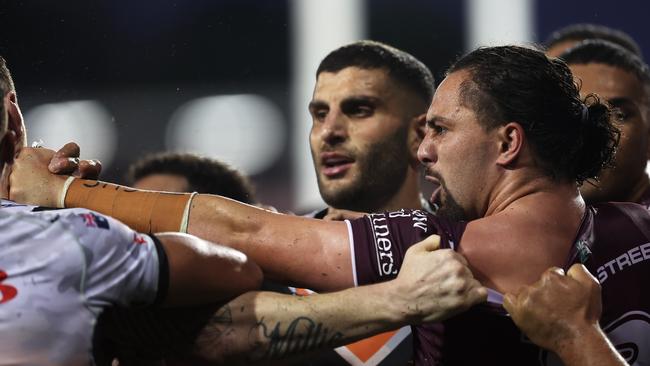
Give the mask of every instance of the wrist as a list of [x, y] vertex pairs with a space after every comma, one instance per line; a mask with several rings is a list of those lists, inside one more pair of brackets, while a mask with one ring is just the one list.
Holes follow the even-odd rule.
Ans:
[[414, 305], [405, 294], [408, 292], [397, 279], [393, 279], [393, 280], [382, 283], [381, 282], [383, 295], [382, 300], [382, 307], [386, 312], [386, 317], [391, 323], [391, 325], [400, 327], [411, 324], [419, 324], [421, 321], [421, 316]]
[[[72, 183], [75, 179], [73, 176], [69, 176], [62, 184], [59, 188], [54, 190], [59, 193], [54, 196], [57, 197], [56, 206], [58, 208], [65, 208], [65, 198], [67, 194], [69, 188]], [[59, 179], [56, 181], [60, 183]]]
[[565, 337], [560, 338], [553, 342], [551, 351], [555, 353], [565, 362], [581, 356], [586, 348], [590, 345], [601, 342], [606, 338], [597, 324], [586, 325], [572, 329]]

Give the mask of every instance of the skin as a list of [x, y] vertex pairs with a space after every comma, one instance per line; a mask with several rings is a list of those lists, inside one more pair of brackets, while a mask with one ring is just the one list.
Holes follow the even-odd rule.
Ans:
[[[434, 175], [447, 183], [450, 195], [454, 195], [463, 213], [469, 218], [479, 218], [469, 223], [458, 249], [467, 259], [475, 277], [483, 284], [501, 292], [513, 291], [521, 286], [535, 282], [548, 267], [562, 265], [575, 238], [585, 207], [574, 182], [557, 181], [548, 177], [534, 164], [533, 153], [528, 147], [522, 127], [514, 121], [489, 131], [481, 129], [476, 116], [459, 98], [460, 84], [472, 78], [467, 71], [458, 71], [449, 75], [437, 90], [428, 113], [427, 133], [417, 155], [430, 173], [428, 178], [435, 180]], [[346, 288], [354, 285], [347, 225], [340, 222], [328, 222], [271, 213], [214, 196], [199, 195], [194, 198], [189, 216], [188, 232], [242, 250], [254, 259], [270, 278], [303, 287], [329, 291]], [[32, 185], [46, 180], [46, 191], [27, 190], [18, 185], [11, 193], [26, 201], [46, 201], [58, 196], [65, 177], [53, 176], [39, 168], [39, 159], [29, 160], [26, 153], [23, 166], [14, 172], [11, 178]], [[471, 164], [472, 159], [485, 159], [484, 166], [474, 169], [461, 169], [462, 164]], [[99, 185], [96, 189], [117, 189], [113, 186]], [[476, 155], [462, 156], [461, 151]]]
[[[548, 266], [562, 264], [573, 240], [584, 211], [584, 203], [578, 193], [575, 183], [554, 181], [543, 175], [534, 163], [532, 153], [527, 146], [523, 129], [517, 122], [511, 122], [487, 132], [480, 124], [471, 107], [464, 105], [459, 93], [461, 84], [472, 77], [467, 71], [462, 70], [450, 74], [441, 84], [436, 92], [427, 115], [427, 133], [417, 155], [425, 166], [427, 180], [445, 183], [439, 194], [442, 213], [451, 211], [452, 216], [460, 215], [470, 220], [458, 250], [466, 256], [477, 279], [485, 285], [502, 292], [514, 290], [520, 286], [534, 282]], [[450, 200], [454, 202], [452, 209], [448, 208]], [[503, 253], [497, 257], [493, 253]], [[527, 263], [522, 269], [521, 263]]]
[[[164, 305], [184, 305], [211, 302], [231, 297], [243, 292], [259, 288], [262, 280], [262, 274], [259, 267], [240, 252], [210, 243], [190, 235], [174, 233], [165, 233], [157, 235], [167, 254], [170, 273], [168, 293], [164, 301]], [[8, 174], [14, 167], [14, 159], [27, 144], [24, 122], [17, 100], [16, 93], [11, 91], [3, 95], [4, 111], [0, 132], [2, 139], [0, 161], [2, 176], [0, 183], [4, 198], [8, 198], [9, 184]], [[78, 157], [78, 146], [69, 143], [56, 153], [52, 153], [49, 166], [54, 166], [63, 171], [82, 173], [85, 172], [89, 175], [98, 174], [101, 166], [91, 161], [84, 162], [85, 168], [79, 165], [79, 159], [69, 159], [70, 155]], [[233, 279], [227, 283], [206, 283], [197, 280], [203, 276], [214, 277], [226, 276]]]
[[310, 134], [310, 144], [321, 196], [333, 211], [339, 209], [367, 212], [389, 211], [401, 208], [421, 208], [419, 197], [418, 163], [416, 153], [423, 134], [424, 114], [427, 104], [415, 92], [403, 87], [388, 75], [387, 68], [363, 69], [356, 67], [348, 67], [336, 72], [322, 72], [318, 76], [309, 110], [312, 117], [312, 128]]
[[594, 93], [605, 99], [614, 107], [619, 108], [621, 119], [616, 123], [621, 131], [621, 136], [614, 167], [603, 171], [600, 177], [600, 182], [593, 184], [586, 183], [581, 188], [581, 192], [587, 203], [615, 201], [637, 202], [650, 186], [650, 180], [645, 170], [650, 151], [650, 96], [646, 87], [631, 73], [613, 66], [597, 63], [569, 65], [572, 72], [581, 83], [581, 93], [583, 97], [589, 94]]
[[551, 268], [544, 273], [539, 281], [516, 292], [506, 294], [504, 298], [504, 306], [518, 327], [537, 345], [553, 352], [560, 357], [566, 366], [621, 366], [627, 364], [607, 339], [598, 323], [602, 310], [600, 285], [582, 264], [574, 264], [565, 275], [560, 268]]
[[[551, 180], [536, 166], [522, 127], [515, 120], [489, 131], [482, 128], [475, 113], [460, 100], [460, 86], [472, 77], [467, 71], [458, 71], [449, 75], [437, 90], [427, 115], [427, 130], [417, 156], [427, 169], [428, 178], [447, 183], [440, 200], [444, 206], [453, 199], [464, 216], [474, 220], [469, 223], [458, 249], [467, 259], [474, 276], [483, 284], [503, 293], [515, 291], [521, 287], [535, 282], [547, 268], [564, 264], [566, 255], [575, 238], [585, 207], [575, 183]], [[192, 234], [217, 241], [246, 252], [261, 266], [269, 277], [299, 286], [321, 290], [338, 290], [354, 285], [346, 224], [271, 213], [216, 196], [199, 195], [194, 198], [190, 212], [188, 230]], [[36, 149], [20, 154], [21, 163], [12, 175], [12, 179], [33, 184], [46, 181], [45, 190], [40, 191], [12, 189], [12, 193], [27, 201], [51, 199], [58, 196], [65, 178], [51, 175], [43, 168], [49, 160], [48, 156], [34, 156], [43, 152]], [[122, 189], [108, 184], [93, 189]], [[474, 159], [481, 159], [481, 166], [471, 165]], [[35, 194], [40, 197], [26, 197], [25, 193]]]

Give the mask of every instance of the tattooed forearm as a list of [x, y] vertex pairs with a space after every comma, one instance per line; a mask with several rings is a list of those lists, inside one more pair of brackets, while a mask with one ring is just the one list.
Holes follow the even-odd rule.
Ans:
[[335, 346], [339, 340], [343, 338], [342, 332], [335, 332], [324, 326], [323, 323], [318, 323], [308, 317], [301, 316], [296, 318], [285, 327], [281, 322], [277, 322], [274, 326], [266, 323], [263, 317], [251, 330], [252, 334], [260, 333], [263, 340], [260, 345], [262, 348], [253, 353], [251, 359], [253, 360], [276, 359], [285, 357], [290, 355], [303, 353], [327, 347], [331, 348]]
[[204, 327], [201, 333], [195, 341], [195, 349], [200, 350], [205, 357], [212, 358], [219, 358], [222, 353], [222, 344], [221, 344], [228, 335], [235, 331], [233, 327], [233, 323], [231, 307], [227, 304], [217, 310]]

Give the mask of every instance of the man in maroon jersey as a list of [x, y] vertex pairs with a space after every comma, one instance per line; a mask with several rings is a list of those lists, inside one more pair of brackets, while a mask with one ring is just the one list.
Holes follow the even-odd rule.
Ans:
[[584, 184], [581, 188], [581, 193], [587, 203], [611, 201], [635, 202], [650, 208], [650, 179], [645, 171], [650, 153], [650, 71], [647, 64], [631, 52], [615, 44], [602, 40], [588, 40], [578, 44], [560, 56], [569, 66], [575, 77], [581, 81], [581, 94], [596, 93], [617, 109], [617, 125], [621, 130], [621, 139], [616, 155], [616, 162], [614, 167], [603, 171], [598, 182]]
[[[45, 168], [50, 156], [22, 153], [13, 180], [45, 187], [41, 192], [25, 194], [20, 186], [10, 192], [20, 199], [49, 205], [84, 206], [99, 209], [137, 227], [148, 225], [171, 230], [183, 230], [243, 250], [256, 260], [270, 278], [320, 290], [330, 290], [388, 280], [397, 275], [408, 247], [432, 234], [440, 234], [443, 247], [451, 247], [465, 255], [476, 277], [492, 290], [488, 306], [477, 307], [445, 322], [419, 327], [415, 330], [416, 360], [423, 364], [442, 362], [450, 364], [505, 363], [509, 364], [552, 363], [554, 359], [525, 339], [500, 306], [500, 293], [516, 291], [520, 286], [534, 283], [549, 266], [567, 267], [575, 261], [585, 261], [591, 269], [606, 267], [612, 279], [605, 285], [621, 296], [618, 280], [647, 270], [645, 245], [650, 239], [643, 228], [650, 224], [649, 214], [639, 206], [607, 205], [587, 209], [578, 191], [578, 183], [595, 176], [611, 161], [619, 132], [610, 124], [610, 109], [593, 96], [582, 102], [568, 67], [560, 60], [546, 58], [540, 51], [514, 46], [477, 49], [454, 64], [436, 93], [428, 113], [428, 130], [419, 151], [419, 160], [426, 166], [428, 178], [442, 185], [433, 198], [441, 205], [440, 216], [406, 210], [374, 215], [348, 222], [328, 222], [274, 214], [213, 196], [201, 195], [171, 196], [158, 193], [138, 192], [113, 185], [49, 175]], [[158, 200], [177, 200], [191, 208], [184, 214], [162, 220], [155, 213]], [[622, 240], [628, 248], [627, 261], [601, 264], [600, 254]], [[633, 340], [626, 318], [618, 334], [636, 345], [638, 360], [647, 360], [645, 344]], [[630, 301], [627, 308], [614, 308], [611, 314], [649, 310], [641, 294]], [[141, 196], [154, 201], [152, 209], [135, 212], [126, 203]], [[609, 305], [605, 299], [604, 317]]]

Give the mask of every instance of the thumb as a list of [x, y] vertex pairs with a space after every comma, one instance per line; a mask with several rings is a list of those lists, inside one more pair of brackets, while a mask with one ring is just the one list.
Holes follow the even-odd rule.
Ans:
[[598, 284], [598, 282], [594, 276], [588, 271], [584, 265], [580, 264], [573, 264], [567, 272], [567, 276], [572, 278], [577, 281], [584, 284]]
[[438, 235], [431, 235], [416, 245], [423, 248], [426, 251], [434, 251], [440, 248], [440, 236]]

